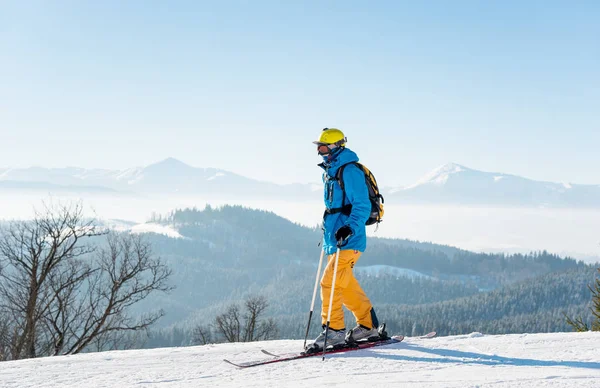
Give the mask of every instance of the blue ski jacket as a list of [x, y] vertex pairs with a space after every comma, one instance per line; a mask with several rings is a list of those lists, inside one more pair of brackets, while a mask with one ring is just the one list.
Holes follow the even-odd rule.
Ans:
[[[332, 254], [336, 252], [337, 248], [335, 233], [341, 226], [348, 225], [354, 233], [347, 240], [346, 244], [341, 247], [342, 249], [355, 250], [364, 252], [366, 248], [366, 232], [365, 223], [370, 216], [371, 205], [364, 173], [359, 167], [351, 163], [358, 162], [359, 158], [353, 151], [347, 148], [343, 148], [329, 160], [325, 157], [325, 161], [318, 165], [325, 170], [323, 175], [324, 191], [324, 201], [327, 209], [336, 209], [348, 204], [352, 205], [351, 213], [347, 215], [340, 212], [333, 214], [325, 214], [323, 222], [324, 235], [323, 240], [323, 246], [326, 254]], [[343, 179], [346, 195], [344, 204], [343, 191], [336, 178], [336, 174], [339, 168], [345, 164], [350, 164], [343, 169]]]

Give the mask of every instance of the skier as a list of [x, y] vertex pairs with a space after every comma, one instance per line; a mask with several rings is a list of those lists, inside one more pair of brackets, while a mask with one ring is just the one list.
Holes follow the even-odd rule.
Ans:
[[[352, 312], [358, 325], [348, 333], [348, 339], [352, 341], [379, 338], [378, 328], [379, 323], [371, 303], [354, 276], [352, 269], [366, 248], [366, 236], [365, 223], [371, 214], [371, 205], [364, 171], [354, 164], [359, 159], [355, 152], [346, 147], [347, 140], [342, 131], [335, 128], [324, 128], [318, 140], [313, 142], [317, 146], [317, 150], [324, 160], [319, 166], [323, 168], [324, 200], [326, 208], [323, 223], [324, 236], [323, 241], [324, 252], [327, 256], [327, 266], [321, 279], [322, 321], [324, 331], [307, 348], [322, 349], [324, 345], [326, 325], [333, 278], [335, 257], [339, 242], [340, 249], [330, 321], [329, 331], [327, 335], [327, 346], [343, 345], [346, 341], [343, 305]], [[343, 180], [344, 191], [335, 177], [339, 167], [345, 166], [339, 179]]]

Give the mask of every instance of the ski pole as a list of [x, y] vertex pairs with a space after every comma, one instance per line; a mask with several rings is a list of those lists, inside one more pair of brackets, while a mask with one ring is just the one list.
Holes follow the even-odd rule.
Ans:
[[336, 280], [337, 274], [338, 264], [340, 252], [341, 241], [338, 241], [337, 248], [334, 265], [334, 269], [330, 297], [328, 311], [325, 334], [322, 359], [324, 362], [326, 353], [327, 343], [327, 339], [330, 323], [330, 319], [332, 310], [332, 306], [334, 294]]
[[307, 327], [306, 332], [303, 349], [306, 349], [306, 344], [308, 336], [311, 323], [311, 321], [314, 309], [315, 302], [320, 276], [321, 269], [324, 256], [324, 249], [322, 249], [318, 266], [316, 278], [314, 288], [311, 305], [309, 314]]

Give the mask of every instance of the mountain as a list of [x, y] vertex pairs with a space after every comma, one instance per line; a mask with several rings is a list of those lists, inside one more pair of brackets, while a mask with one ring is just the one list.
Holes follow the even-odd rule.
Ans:
[[404, 188], [391, 190], [389, 196], [392, 201], [444, 204], [477, 205], [571, 207], [600, 207], [600, 185], [582, 185], [566, 183], [557, 183], [537, 181], [509, 174], [479, 171], [454, 163], [449, 163], [434, 170], [426, 175], [413, 185]]
[[463, 334], [475, 330], [485, 333], [502, 334], [525, 332], [533, 332], [568, 331], [573, 329], [566, 322], [565, 315], [572, 317], [582, 317], [587, 324], [593, 320], [591, 309], [591, 295], [588, 286], [595, 283], [597, 269], [587, 267], [549, 273], [531, 279], [507, 285], [491, 291], [475, 293], [471, 295], [417, 305], [406, 305], [401, 309], [392, 304], [380, 304], [377, 313], [385, 318], [388, 326], [401, 332], [409, 332], [415, 323], [427, 322], [429, 329], [434, 328], [441, 335]]
[[598, 387], [600, 379], [600, 362], [598, 355], [600, 336], [599, 332], [489, 335], [474, 332], [464, 335], [423, 339], [408, 336], [402, 343], [348, 353], [327, 356], [325, 360], [316, 357], [241, 370], [223, 362], [223, 358], [238, 362], [269, 358], [260, 351], [265, 349], [278, 354], [299, 352], [303, 345], [303, 340], [283, 340], [242, 343], [229, 343], [141, 350], [112, 351], [2, 362], [2, 385], [6, 387], [34, 388], [39, 387], [174, 387], [246, 387], [250, 388], [277, 387], [307, 387], [316, 388], [338, 386], [353, 388], [414, 387], [442, 388], [455, 387], [492, 387], [496, 388], [519, 387], [556, 387], [567, 388]]
[[[196, 316], [215, 316], [225, 303], [242, 298], [247, 293], [260, 293], [272, 300], [271, 313], [295, 320], [309, 304], [318, 261], [321, 233], [319, 229], [300, 226], [270, 212], [249, 209], [238, 206], [224, 206], [216, 209], [208, 207], [202, 211], [190, 209], [176, 211], [165, 217], [157, 217], [150, 223], [139, 225], [117, 223], [116, 228], [137, 233], [147, 232], [147, 237], [152, 244], [156, 255], [164, 259], [173, 270], [173, 283], [178, 287], [168, 295], [161, 295], [140, 305], [140, 312], [160, 306], [168, 313], [159, 323], [161, 327], [192, 319]], [[492, 290], [554, 272], [589, 268], [573, 259], [564, 259], [546, 252], [524, 255], [482, 254], [415, 241], [369, 238], [367, 250], [355, 267], [363, 287], [375, 304], [410, 304], [433, 303], [475, 295], [484, 290]], [[291, 325], [286, 325], [287, 335], [301, 335], [301, 331]]]
[[45, 191], [57, 193], [71, 193], [75, 192], [82, 193], [87, 193], [89, 194], [94, 193], [113, 194], [117, 191], [106, 187], [96, 186], [72, 185], [64, 185], [35, 181], [24, 181], [0, 180], [0, 190], [7, 192], [11, 191], [16, 192], [27, 192], [31, 191], [36, 192], [41, 191]]
[[[305, 184], [278, 185], [273, 183], [258, 181], [224, 170], [212, 168], [199, 168], [193, 167], [173, 158], [168, 158], [162, 161], [143, 167], [137, 167], [124, 170], [86, 169], [73, 167], [48, 169], [40, 167], [34, 167], [22, 169], [0, 169], [0, 182], [38, 182], [37, 189], [53, 191], [57, 186], [68, 186], [73, 190], [85, 191], [83, 187], [103, 187], [111, 190], [133, 192], [140, 194], [163, 194], [202, 195], [223, 198], [262, 198], [301, 199], [309, 197], [314, 191], [313, 185]], [[47, 186], [38, 184], [44, 182]]]
[[[105, 188], [120, 192], [136, 193], [141, 195], [154, 194], [201, 196], [205, 198], [234, 199], [275, 199], [286, 201], [320, 201], [321, 184], [293, 184], [283, 185], [251, 179], [222, 169], [194, 167], [173, 158], [168, 158], [162, 161], [142, 167], [137, 167], [124, 170], [86, 169], [74, 167], [48, 169], [40, 167], [20, 169], [0, 169], [0, 182], [26, 182], [33, 183], [26, 188], [44, 191], [63, 191], [66, 186], [71, 191], [87, 192]], [[478, 171], [455, 163], [449, 163], [429, 173], [414, 184], [403, 188], [387, 187], [384, 182], [379, 182], [387, 205], [414, 203], [435, 204], [538, 207], [600, 207], [600, 185], [583, 185], [537, 181], [509, 174]], [[16, 188], [16, 184], [5, 184], [0, 189]], [[40, 183], [57, 186], [45, 186]]]
[[251, 197], [256, 196], [271, 196], [276, 194], [278, 186], [274, 184], [253, 180], [224, 170], [209, 168], [195, 168], [173, 158], [169, 158], [160, 162], [139, 168], [134, 168], [121, 172], [115, 176], [115, 187], [128, 187], [132, 190], [145, 193], [161, 193], [218, 194], [226, 197], [238, 193], [244, 193]]
[[[31, 182], [39, 182], [48, 183], [65, 186], [104, 186], [102, 177], [109, 177], [115, 172], [110, 170], [94, 169], [86, 169], [74, 167], [55, 168], [31, 167], [19, 169], [18, 168], [8, 169], [10, 168], [0, 169], [0, 181]], [[111, 179], [107, 178], [107, 182]]]
[[[121, 220], [114, 220], [104, 224], [118, 230], [144, 234], [152, 246], [153, 256], [161, 258], [173, 271], [170, 282], [177, 287], [168, 294], [154, 294], [132, 307], [133, 313], [142, 314], [162, 308], [166, 314], [153, 329], [145, 346], [152, 347], [190, 345], [192, 329], [200, 324], [209, 325], [232, 304], [239, 304], [250, 295], [263, 295], [269, 303], [267, 313], [277, 324], [278, 338], [298, 339], [305, 338], [306, 310], [310, 304], [319, 253], [318, 242], [321, 236], [319, 229], [300, 226], [272, 213], [235, 206], [225, 206], [215, 209], [208, 206], [202, 211], [191, 209], [174, 211], [165, 216], [154, 216], [151, 223], [141, 225]], [[369, 247], [355, 267], [357, 278], [391, 333], [415, 335], [434, 330], [442, 334], [465, 334], [476, 331], [490, 334], [557, 331], [569, 331], [563, 313], [588, 320], [590, 295], [587, 285], [593, 280], [595, 269], [577, 262], [543, 252], [527, 255], [498, 255], [482, 254], [405, 240], [369, 239]], [[320, 329], [319, 324], [313, 324], [310, 336], [315, 336]], [[346, 328], [354, 325], [353, 318], [347, 313]], [[96, 242], [101, 245], [105, 236], [99, 236]], [[129, 340], [115, 341], [120, 347]], [[315, 312], [321, 309], [318, 301]]]

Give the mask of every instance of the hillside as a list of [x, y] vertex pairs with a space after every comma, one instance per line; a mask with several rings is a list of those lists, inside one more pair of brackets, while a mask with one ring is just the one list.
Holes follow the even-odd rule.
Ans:
[[[170, 282], [176, 288], [168, 294], [155, 294], [133, 306], [134, 314], [143, 314], [162, 308], [166, 314], [154, 325], [148, 341], [136, 341], [135, 346], [152, 348], [193, 344], [192, 331], [199, 325], [211, 325], [216, 317], [234, 304], [241, 304], [249, 296], [262, 296], [268, 301], [267, 317], [275, 321], [278, 332], [269, 338], [303, 338], [306, 328], [306, 315], [312, 293], [319, 253], [320, 232], [318, 228], [306, 228], [269, 212], [234, 206], [214, 208], [178, 210], [163, 216], [155, 216], [150, 223], [138, 224], [116, 219], [104, 224], [120, 232], [143, 233], [152, 245], [155, 253], [173, 270]], [[590, 295], [587, 285], [594, 280], [595, 269], [580, 262], [542, 251], [524, 255], [485, 254], [466, 251], [447, 246], [397, 239], [369, 239], [368, 249], [355, 268], [356, 275], [375, 306], [382, 321], [386, 322], [391, 330], [410, 335], [418, 335], [434, 329], [443, 335], [468, 333], [474, 331], [490, 334], [532, 332], [555, 332], [569, 330], [565, 322], [564, 314], [587, 317]], [[310, 335], [314, 336], [320, 325], [314, 324]], [[348, 314], [347, 326], [351, 328], [354, 324]], [[215, 340], [222, 340], [217, 333], [213, 333]], [[96, 242], [102, 244], [102, 236]]]
[[[368, 249], [356, 266], [356, 273], [363, 287], [390, 326], [404, 334], [422, 334], [424, 330], [437, 330], [445, 334], [463, 334], [474, 330], [489, 333], [510, 333], [527, 331], [568, 331], [562, 312], [585, 316], [589, 295], [585, 286], [593, 279], [594, 269], [574, 260], [543, 252], [526, 255], [482, 254], [429, 243], [396, 239], [370, 239]], [[302, 227], [272, 213], [235, 206], [226, 206], [221, 208], [191, 209], [176, 211], [166, 216], [156, 218], [145, 228], [133, 225], [134, 230], [153, 230], [164, 234], [152, 233], [147, 235], [154, 244], [156, 252], [173, 267], [173, 282], [177, 287], [171, 294], [146, 301], [139, 306], [140, 312], [159, 306], [164, 308], [167, 314], [158, 324], [147, 346], [154, 347], [190, 344], [190, 332], [194, 325], [208, 323], [233, 303], [238, 303], [249, 295], [262, 295], [269, 300], [268, 315], [276, 318], [282, 338], [300, 338], [304, 336], [306, 311], [309, 306], [318, 261], [320, 233], [318, 229]], [[491, 316], [478, 306], [493, 299], [499, 316]], [[532, 316], [512, 317], [518, 307]]]
[[245, 369], [238, 369], [222, 361], [225, 357], [234, 361], [267, 358], [259, 349], [267, 349], [279, 353], [299, 351], [303, 341], [293, 340], [209, 345], [183, 348], [166, 348], [146, 350], [116, 351], [44, 358], [0, 363], [1, 385], [6, 388], [74, 387], [201, 387], [329, 387], [333, 386], [356, 387], [402, 387], [453, 388], [477, 387], [481, 388], [536, 387], [587, 388], [600, 387], [600, 332], [580, 333], [527, 334], [490, 336], [477, 333], [467, 335], [425, 339], [408, 338], [402, 343], [379, 348], [329, 356], [324, 362], [318, 357]]
[[[165, 259], [174, 270], [173, 281], [178, 287], [162, 301], [150, 301], [149, 305], [162, 304], [168, 314], [161, 324], [173, 323], [189, 317], [194, 310], [214, 308], [217, 304], [239, 299], [249, 292], [261, 293], [273, 300], [272, 312], [289, 311], [288, 305], [293, 304], [297, 312], [304, 310], [298, 307], [308, 305], [319, 253], [320, 230], [302, 227], [272, 213], [235, 206], [225, 206], [217, 209], [208, 207], [202, 211], [191, 209], [176, 211], [165, 217], [157, 217], [153, 222], [176, 233], [182, 238], [174, 238], [154, 233], [147, 235], [153, 243], [156, 253]], [[404, 240], [370, 239], [367, 251], [357, 264], [357, 272], [377, 265], [395, 271], [400, 269], [415, 271], [428, 277], [418, 284], [402, 276], [388, 284], [386, 298], [379, 298], [379, 303], [427, 303], [471, 295], [479, 290], [487, 290], [553, 272], [586, 267], [581, 263], [544, 252], [527, 255], [479, 254], [431, 244]], [[375, 283], [366, 290], [378, 295], [381, 284]], [[420, 298], [408, 298], [408, 290], [414, 294], [421, 294]]]
[[505, 286], [489, 292], [477, 293], [464, 297], [458, 297], [443, 301], [417, 305], [408, 305], [388, 304], [380, 306], [380, 316], [385, 317], [388, 326], [402, 333], [422, 332], [435, 329], [440, 335], [459, 334], [477, 330], [483, 333], [503, 334], [508, 333], [568, 331], [573, 330], [566, 322], [564, 314], [571, 316], [583, 316], [586, 322], [590, 322], [592, 318], [590, 313], [591, 297], [588, 287], [595, 279], [596, 271], [590, 267], [539, 276], [532, 280], [528, 280]]

